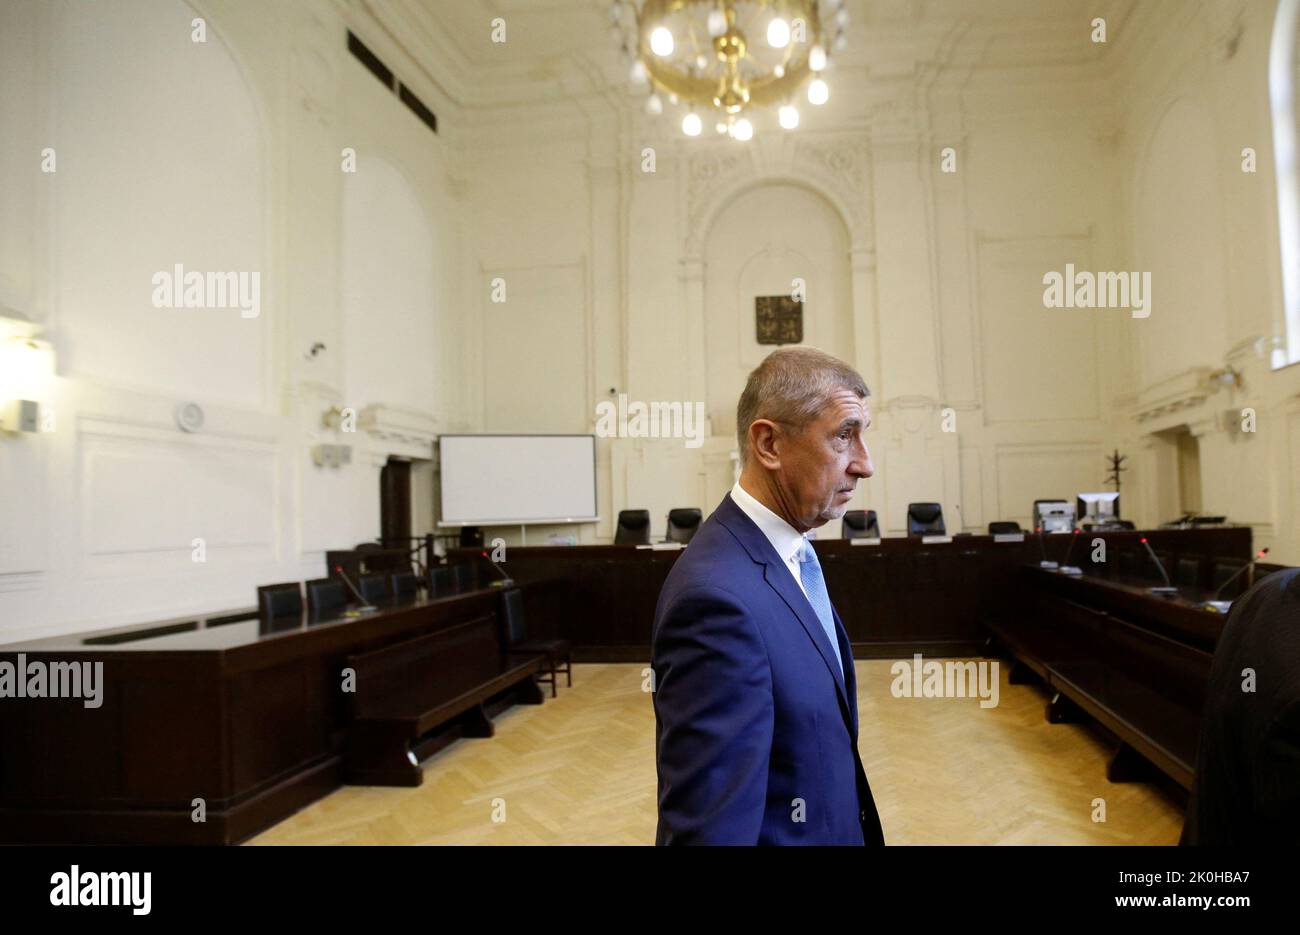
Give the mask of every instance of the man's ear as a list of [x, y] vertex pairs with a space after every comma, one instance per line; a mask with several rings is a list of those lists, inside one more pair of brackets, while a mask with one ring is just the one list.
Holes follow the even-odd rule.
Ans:
[[781, 461], [778, 445], [780, 429], [772, 420], [760, 419], [752, 422], [749, 428], [749, 436], [753, 457], [764, 469], [773, 470], [780, 468]]

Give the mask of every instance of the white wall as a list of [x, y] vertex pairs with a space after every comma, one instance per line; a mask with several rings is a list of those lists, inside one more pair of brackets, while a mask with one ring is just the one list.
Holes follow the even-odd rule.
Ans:
[[[1154, 303], [1150, 319], [1127, 321], [1123, 329], [1137, 361], [1116, 415], [1128, 450], [1136, 455], [1132, 480], [1139, 489], [1139, 514], [1147, 523], [1170, 518], [1156, 487], [1173, 473], [1162, 461], [1164, 444], [1154, 433], [1186, 425], [1199, 443], [1202, 510], [1253, 525], [1258, 544], [1272, 547], [1271, 561], [1300, 563], [1300, 440], [1300, 366], [1271, 370], [1268, 355], [1279, 334], [1282, 300], [1276, 177], [1268, 93], [1268, 56], [1277, 0], [1226, 0], [1220, 3], [1143, 3], [1136, 23], [1142, 54], [1133, 54], [1116, 75], [1116, 94], [1122, 105], [1124, 222], [1129, 242], [1127, 266], [1152, 272]], [[1241, 387], [1208, 382], [1207, 375], [1229, 365], [1242, 374]], [[1238, 431], [1245, 408], [1255, 410], [1257, 432]], [[1257, 153], [1257, 172], [1243, 172], [1243, 151], [1248, 147]]]
[[[1280, 561], [1300, 561], [1300, 368], [1268, 369], [1281, 295], [1266, 58], [1275, 0], [1109, 3], [1113, 35], [1103, 50], [1037, 19], [1028, 52], [1015, 44], [1016, 20], [952, 31], [883, 6], [864, 30], [869, 53], [836, 66], [831, 105], [791, 134], [762, 124], [750, 144], [709, 137], [688, 141], [576, 56], [547, 58], [537, 71], [509, 57], [530, 44], [465, 50], [417, 10], [337, 1], [263, 5], [229, 0], [47, 4], [25, 1], [0, 5], [0, 302], [42, 323], [58, 354], [53, 433], [0, 438], [0, 639], [250, 604], [256, 584], [320, 575], [323, 551], [378, 534], [378, 472], [389, 453], [425, 460], [439, 431], [591, 432], [602, 400], [704, 402], [707, 438], [696, 448], [679, 439], [602, 439], [598, 446], [599, 524], [528, 531], [531, 543], [557, 531], [608, 542], [618, 509], [648, 507], [659, 531], [671, 506], [713, 507], [731, 483], [735, 395], [760, 350], [750, 339], [752, 297], [810, 269], [809, 338], [857, 365], [873, 390], [872, 450], [879, 471], [852, 505], [878, 509], [886, 532], [900, 532], [909, 500], [942, 500], [953, 528], [1028, 517], [1033, 499], [1102, 488], [1108, 451], [1130, 454], [1123, 512], [1145, 524], [1170, 518], [1157, 490], [1165, 458], [1158, 432], [1186, 424], [1199, 439], [1203, 507], [1251, 524]], [[147, 276], [174, 263], [262, 272], [261, 315], [152, 308]], [[1093, 269], [1152, 272], [1153, 314], [1043, 307], [1041, 276], [1068, 264]], [[344, 50], [348, 24], [439, 113], [435, 137]], [[194, 399], [209, 413], [201, 435], [180, 434], [171, 418], [176, 402]], [[320, 442], [352, 445], [351, 465], [318, 469], [309, 453]], [[1208, 384], [1205, 375], [1230, 363], [1244, 374], [1240, 390]], [[358, 414], [356, 434], [327, 427], [321, 417], [332, 407]], [[1255, 407], [1260, 431], [1242, 436], [1225, 413]], [[39, 152], [55, 146], [59, 172], [40, 173]], [[208, 43], [189, 41], [193, 15], [207, 19]], [[1259, 172], [1240, 172], [1242, 147], [1257, 150]], [[208, 562], [191, 562], [192, 538], [208, 542]], [[357, 173], [340, 171], [344, 148], [357, 152]], [[940, 171], [945, 147], [956, 153], [957, 171]]]
[[[3, 147], [0, 151], [0, 303], [40, 323], [57, 353], [57, 376], [47, 410], [56, 418], [52, 432], [0, 438], [0, 640], [252, 605], [256, 585], [322, 575], [324, 549], [348, 547], [378, 533], [378, 471], [389, 454], [429, 459], [437, 431], [471, 427], [466, 385], [477, 380], [462, 351], [460, 223], [451, 145], [428, 130], [345, 51], [346, 27], [351, 25], [452, 128], [456, 113], [432, 81], [363, 16], [343, 4], [253, 4], [226, 0], [47, 4], [22, 0], [0, 6]], [[260, 315], [246, 318], [235, 308], [154, 308], [151, 276], [181, 263], [187, 269], [260, 274]], [[351, 446], [353, 462], [340, 470], [316, 467], [310, 449], [321, 441]], [[205, 408], [207, 424], [195, 435], [177, 430], [174, 406], [190, 399]], [[332, 407], [357, 414], [354, 433], [327, 428], [322, 416]], [[57, 172], [41, 173], [41, 150], [56, 152]], [[345, 146], [357, 152], [357, 172], [341, 171]], [[206, 42], [191, 41], [196, 16], [206, 23]], [[195, 540], [202, 540], [205, 562], [195, 562]]]

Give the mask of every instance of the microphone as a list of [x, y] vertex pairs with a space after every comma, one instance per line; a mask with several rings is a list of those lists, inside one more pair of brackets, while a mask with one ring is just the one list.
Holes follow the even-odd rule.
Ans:
[[1256, 564], [1264, 558], [1271, 550], [1267, 547], [1263, 547], [1249, 562], [1245, 564], [1219, 586], [1210, 600], [1206, 602], [1207, 608], [1223, 612], [1230, 608], [1232, 601], [1223, 601], [1219, 599], [1224, 590], [1239, 577], [1249, 569], [1253, 570]]
[[335, 565], [334, 570], [345, 583], [359, 603], [359, 607], [355, 608], [355, 613], [360, 614], [371, 613], [377, 611], [377, 607], [368, 603], [368, 602], [346, 574], [342, 565]]
[[501, 579], [490, 583], [490, 587], [508, 587], [514, 584], [513, 580], [498, 563], [492, 560], [487, 551], [481, 551], [480, 555], [501, 575]]
[[1151, 547], [1147, 538], [1143, 536], [1140, 540], [1156, 566], [1159, 570], [1164, 581], [1164, 586], [1154, 586], [1147, 589], [1153, 594], [1171, 598], [1178, 596], [1178, 589], [1172, 585], [1166, 571]]
[[1058, 562], [1050, 561], [1047, 556], [1043, 540], [1043, 530], [1041, 526], [1036, 526], [1035, 531], [1040, 549], [1041, 558], [1040, 567], [1046, 570], [1057, 570], [1059, 566]]
[[964, 521], [959, 504], [954, 503], [954, 509], [956, 513], [958, 523], [957, 532], [953, 533], [954, 536], [966, 536], [971, 534], [964, 532]]
[[1083, 571], [1080, 567], [1068, 565], [1068, 560], [1072, 552], [1073, 546], [1082, 531], [1076, 528], [1072, 533], [1070, 539], [1063, 561], [1059, 567], [1059, 571], [1064, 574], [1071, 575], [1082, 575]]

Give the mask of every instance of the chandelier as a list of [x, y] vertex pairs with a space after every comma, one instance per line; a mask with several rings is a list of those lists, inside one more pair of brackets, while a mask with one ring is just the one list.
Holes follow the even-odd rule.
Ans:
[[754, 127], [751, 117], [776, 107], [779, 125], [789, 131], [799, 126], [799, 99], [820, 107], [830, 96], [824, 73], [831, 53], [843, 50], [849, 17], [843, 0], [613, 0], [611, 7], [612, 31], [627, 60], [633, 91], [646, 94], [646, 112], [656, 116], [664, 112], [665, 102], [685, 109], [680, 125], [686, 136], [699, 136], [708, 121], [720, 133], [742, 141], [752, 138]]

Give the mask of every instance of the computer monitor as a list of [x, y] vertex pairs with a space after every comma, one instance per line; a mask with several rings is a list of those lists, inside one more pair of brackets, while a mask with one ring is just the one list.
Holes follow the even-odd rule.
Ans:
[[1097, 492], [1095, 493], [1078, 493], [1077, 498], [1077, 514], [1082, 522], [1086, 522], [1092, 525], [1105, 525], [1115, 523], [1119, 518], [1119, 492]]
[[1038, 500], [1034, 502], [1033, 515], [1035, 528], [1045, 533], [1072, 533], [1075, 526], [1075, 513], [1073, 505], [1068, 500]]

